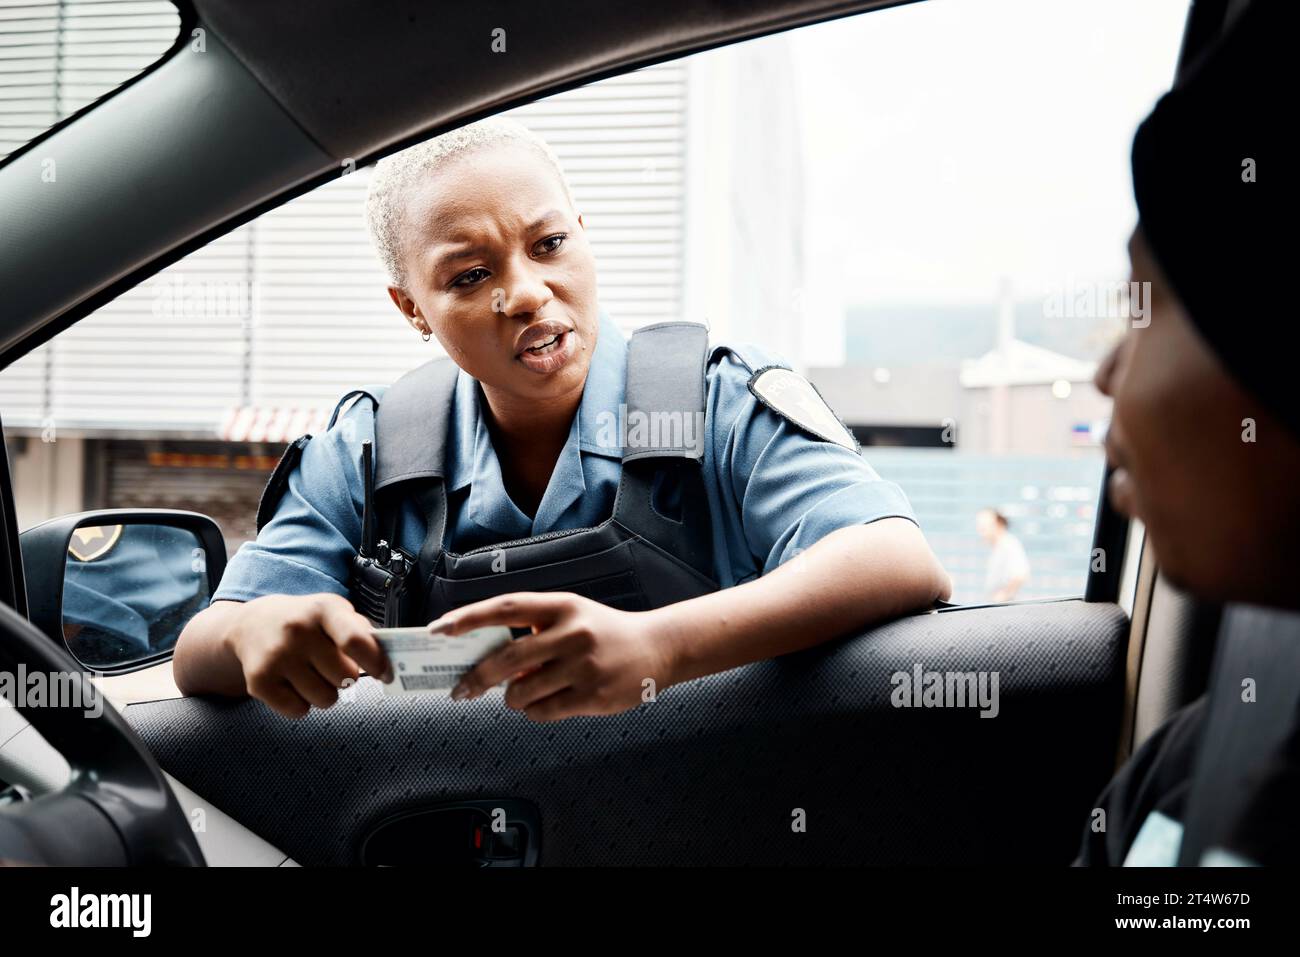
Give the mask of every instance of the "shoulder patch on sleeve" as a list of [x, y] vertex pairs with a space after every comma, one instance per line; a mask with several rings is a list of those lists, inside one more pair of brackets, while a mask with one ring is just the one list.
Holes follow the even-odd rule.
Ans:
[[747, 382], [749, 391], [762, 403], [813, 436], [839, 445], [855, 453], [860, 452], [858, 443], [850, 431], [829, 406], [811, 382], [792, 370], [778, 366], [769, 366], [758, 370]]

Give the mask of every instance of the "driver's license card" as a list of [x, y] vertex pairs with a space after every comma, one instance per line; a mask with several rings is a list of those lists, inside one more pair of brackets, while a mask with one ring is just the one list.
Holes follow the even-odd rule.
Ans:
[[431, 635], [425, 627], [374, 629], [374, 633], [393, 666], [394, 680], [383, 685], [386, 694], [401, 695], [430, 692], [448, 694], [462, 676], [484, 657], [510, 642], [513, 633], [507, 626], [489, 626], [470, 630], [458, 636]]

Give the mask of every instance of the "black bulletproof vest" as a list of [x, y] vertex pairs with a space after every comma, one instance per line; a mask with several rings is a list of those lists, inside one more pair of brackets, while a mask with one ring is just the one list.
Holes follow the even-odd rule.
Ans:
[[[615, 408], [608, 411], [628, 427], [618, 435], [622, 450], [622, 473], [611, 517], [595, 527], [557, 531], [455, 553], [443, 549], [447, 512], [445, 481], [446, 448], [458, 367], [447, 357], [435, 359], [404, 375], [385, 392], [375, 417], [375, 463], [373, 505], [375, 527], [383, 538], [377, 549], [386, 561], [391, 552], [410, 572], [378, 590], [396, 590], [385, 596], [353, 579], [354, 604], [378, 626], [421, 626], [453, 608], [501, 594], [519, 591], [570, 591], [623, 610], [646, 610], [705, 594], [719, 588], [713, 577], [711, 523], [701, 473], [705, 417], [705, 367], [708, 355], [707, 327], [694, 323], [667, 322], [635, 330], [628, 343], [624, 416]], [[428, 520], [428, 534], [417, 556], [393, 546], [401, 501], [415, 497]], [[659, 426], [635, 430], [637, 421]], [[369, 513], [362, 526], [372, 528]]]

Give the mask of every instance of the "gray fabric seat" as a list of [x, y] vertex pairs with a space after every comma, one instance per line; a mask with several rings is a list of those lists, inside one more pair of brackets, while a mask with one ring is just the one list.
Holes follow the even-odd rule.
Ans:
[[[1225, 609], [1207, 698], [1207, 720], [1195, 763], [1185, 818], [1185, 831], [1179, 857], [1179, 865], [1198, 865], [1205, 850], [1236, 841], [1250, 846], [1265, 845], [1275, 864], [1285, 860], [1284, 847], [1294, 847], [1300, 827], [1294, 815], [1271, 816], [1263, 803], [1268, 789], [1276, 796], [1294, 785], [1295, 736], [1300, 733], [1300, 614], [1244, 605], [1230, 605]], [[1289, 782], [1276, 776], [1285, 771], [1282, 762], [1291, 765]], [[1290, 742], [1290, 758], [1278, 756]]]

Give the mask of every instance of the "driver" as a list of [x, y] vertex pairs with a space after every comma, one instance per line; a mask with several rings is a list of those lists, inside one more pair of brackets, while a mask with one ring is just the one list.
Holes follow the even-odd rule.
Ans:
[[[1281, 329], [1292, 321], [1281, 307], [1288, 267], [1275, 234], [1283, 209], [1269, 203], [1270, 184], [1284, 176], [1274, 130], [1281, 119], [1264, 106], [1267, 94], [1280, 89], [1281, 57], [1266, 45], [1286, 33], [1278, 4], [1252, 3], [1216, 50], [1158, 104], [1135, 135], [1131, 165], [1140, 222], [1129, 244], [1133, 282], [1150, 283], [1150, 324], [1130, 330], [1099, 368], [1096, 385], [1113, 400], [1112, 422], [1104, 443], [1113, 468], [1107, 493], [1118, 511], [1142, 519], [1165, 578], [1202, 599], [1295, 609], [1300, 606], [1300, 408], [1294, 384], [1295, 351], [1284, 347]], [[1104, 831], [1089, 819], [1078, 864], [1174, 865], [1179, 857], [1198, 741], [1207, 733], [1205, 696], [1178, 712], [1147, 739], [1111, 782], [1095, 806], [1106, 813]], [[1262, 775], [1243, 821], [1223, 820], [1217, 844], [1207, 844], [1224, 862], [1295, 863], [1298, 848], [1295, 812], [1300, 794], [1300, 725], [1294, 724], [1272, 775]]]

